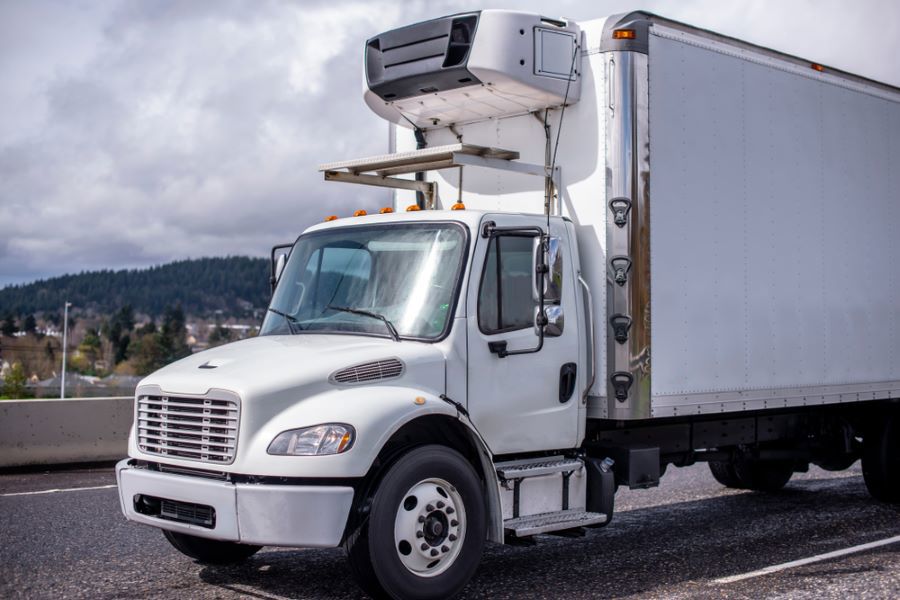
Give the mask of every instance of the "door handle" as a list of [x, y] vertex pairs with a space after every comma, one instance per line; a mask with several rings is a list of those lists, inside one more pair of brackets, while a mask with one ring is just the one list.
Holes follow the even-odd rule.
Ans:
[[560, 370], [559, 395], [559, 403], [566, 403], [572, 396], [576, 386], [577, 364], [573, 362], [563, 364]]
[[487, 343], [490, 352], [498, 355], [499, 358], [504, 358], [508, 356], [507, 345], [507, 341], [491, 341]]

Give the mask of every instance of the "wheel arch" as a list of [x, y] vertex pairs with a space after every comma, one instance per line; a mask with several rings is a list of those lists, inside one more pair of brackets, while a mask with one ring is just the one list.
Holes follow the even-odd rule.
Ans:
[[353, 505], [344, 538], [348, 537], [367, 517], [371, 498], [384, 476], [390, 468], [400, 457], [417, 447], [432, 444], [438, 444], [456, 450], [471, 464], [482, 483], [487, 521], [487, 540], [503, 543], [502, 512], [496, 474], [490, 452], [478, 433], [470, 424], [457, 417], [444, 414], [428, 414], [413, 419], [404, 423], [395, 430], [381, 447], [355, 495]]

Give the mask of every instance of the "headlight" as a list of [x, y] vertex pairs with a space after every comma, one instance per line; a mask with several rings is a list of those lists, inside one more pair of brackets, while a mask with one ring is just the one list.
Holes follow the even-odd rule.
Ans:
[[340, 424], [324, 424], [315, 426], [285, 431], [276, 436], [267, 449], [268, 454], [274, 455], [301, 456], [328, 455], [337, 454], [347, 451], [352, 446], [355, 436], [355, 431], [350, 425]]

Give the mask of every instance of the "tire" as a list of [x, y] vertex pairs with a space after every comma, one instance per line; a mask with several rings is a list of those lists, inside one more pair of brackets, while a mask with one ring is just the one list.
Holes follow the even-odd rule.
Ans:
[[900, 416], [892, 414], [868, 431], [863, 439], [862, 467], [865, 484], [871, 496], [880, 501], [893, 504], [900, 503]]
[[711, 472], [715, 480], [727, 488], [742, 489], [743, 487], [735, 472], [732, 461], [710, 461], [708, 464]]
[[388, 471], [373, 494], [368, 517], [345, 543], [351, 569], [362, 588], [374, 598], [417, 599], [438, 599], [451, 598], [459, 594], [474, 574], [480, 562], [486, 536], [486, 520], [482, 485], [472, 466], [457, 452], [444, 446], [428, 445], [408, 451]]
[[260, 550], [261, 546], [242, 544], [232, 542], [206, 539], [186, 534], [163, 530], [164, 537], [181, 553], [202, 563], [220, 565], [240, 563]]
[[709, 461], [709, 468], [714, 478], [721, 484], [729, 488], [771, 492], [782, 489], [792, 477], [794, 470], [792, 461], [765, 461], [741, 459], [727, 461]]
[[793, 461], [759, 460], [739, 460], [734, 463], [735, 473], [743, 488], [750, 490], [766, 492], [772, 492], [782, 489], [790, 480], [794, 471]]

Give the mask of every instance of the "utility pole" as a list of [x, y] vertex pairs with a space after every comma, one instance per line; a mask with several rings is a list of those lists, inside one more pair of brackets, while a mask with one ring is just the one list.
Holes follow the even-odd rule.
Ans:
[[60, 398], [65, 400], [65, 389], [66, 367], [67, 343], [68, 314], [68, 310], [71, 306], [70, 302], [66, 301], [64, 307], [64, 326], [62, 362]]

